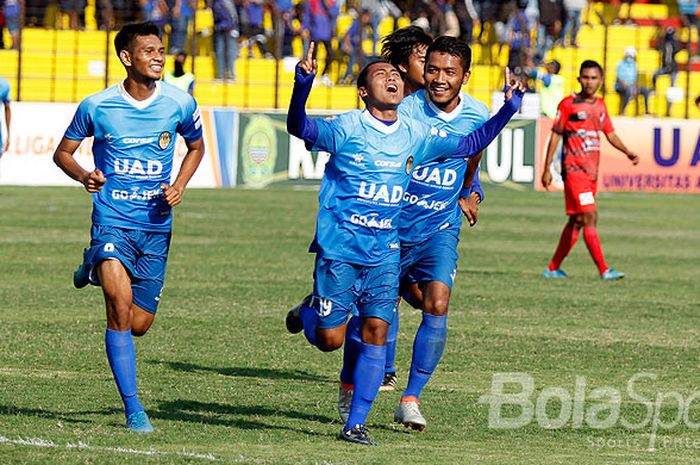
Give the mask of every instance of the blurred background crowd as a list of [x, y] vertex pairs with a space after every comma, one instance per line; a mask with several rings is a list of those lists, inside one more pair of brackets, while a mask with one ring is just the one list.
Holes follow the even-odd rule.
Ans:
[[[614, 90], [620, 97], [620, 112], [633, 99], [643, 95], [647, 113], [649, 95], [653, 96], [659, 76], [669, 76], [669, 87], [675, 88], [679, 71], [693, 72], [698, 66], [698, 0], [680, 0], [632, 2], [625, 0], [592, 3], [585, 0], [156, 0], [1, 0], [0, 26], [7, 32], [0, 34], [0, 48], [18, 48], [21, 28], [112, 31], [128, 21], [150, 20], [162, 27], [169, 54], [212, 56], [213, 82], [236, 82], [237, 58], [276, 60], [299, 56], [311, 40], [319, 44], [319, 85], [351, 84], [363, 62], [381, 51], [381, 37], [397, 28], [412, 24], [422, 28], [434, 36], [447, 35], [459, 37], [473, 45], [476, 65], [507, 65], [535, 90], [542, 75], [559, 73], [563, 64], [556, 51], [598, 46], [580, 35], [584, 28], [631, 27], [654, 28], [653, 32], [621, 44], [612, 39], [618, 50], [607, 63], [610, 73], [616, 72]], [[638, 51], [654, 50], [654, 70], [639, 72]], [[657, 4], [664, 7], [664, 15], [654, 15], [654, 9], [642, 9], [637, 4]], [[601, 51], [597, 49], [591, 58], [599, 59]], [[579, 62], [588, 57], [575, 55]], [[605, 48], [611, 43], [606, 34]]]

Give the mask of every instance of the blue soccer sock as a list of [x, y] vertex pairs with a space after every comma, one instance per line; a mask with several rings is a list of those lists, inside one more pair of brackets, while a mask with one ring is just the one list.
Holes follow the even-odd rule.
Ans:
[[311, 307], [306, 305], [302, 305], [300, 312], [300, 316], [303, 323], [304, 333], [307, 340], [314, 346], [316, 346], [316, 330], [318, 326], [318, 316], [316, 311]]
[[441, 316], [432, 315], [424, 312], [422, 321], [415, 337], [413, 349], [412, 361], [408, 383], [402, 397], [412, 397], [419, 398], [424, 387], [430, 379], [442, 356], [446, 344], [447, 334], [447, 315]]
[[107, 328], [105, 336], [105, 342], [107, 357], [121, 397], [124, 403], [125, 409], [125, 413], [127, 417], [133, 413], [145, 410], [137, 398], [136, 367], [136, 354], [132, 335], [130, 330], [124, 331], [117, 331]]
[[354, 373], [358, 358], [362, 350], [361, 329], [361, 319], [354, 315], [349, 321], [346, 328], [346, 333], [344, 345], [343, 362], [343, 366], [340, 375], [340, 381], [345, 385], [352, 385], [354, 381]]
[[397, 338], [399, 327], [399, 317], [398, 304], [396, 309], [395, 307], [394, 317], [388, 329], [386, 343], [386, 358], [384, 371], [387, 373], [395, 373], [395, 363], [397, 344]]
[[379, 390], [384, 374], [384, 365], [386, 357], [386, 346], [380, 346], [369, 344], [362, 342], [362, 350], [358, 358], [354, 375], [354, 388], [351, 406], [347, 423], [345, 429], [351, 428], [358, 424], [364, 425], [375, 398]]

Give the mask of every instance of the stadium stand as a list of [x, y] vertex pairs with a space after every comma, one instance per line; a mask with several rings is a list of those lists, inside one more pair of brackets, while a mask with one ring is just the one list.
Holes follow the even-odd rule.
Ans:
[[[26, 101], [52, 102], [75, 102], [120, 80], [123, 72], [117, 57], [110, 51], [113, 36], [97, 29], [94, 17], [95, 0], [89, 0], [85, 15], [85, 30], [49, 29], [26, 26], [22, 31], [22, 54], [15, 50], [0, 50], [0, 74], [9, 80], [16, 98]], [[619, 95], [614, 92], [615, 66], [622, 59], [625, 47], [632, 46], [638, 50], [637, 60], [642, 83], [651, 88], [651, 76], [659, 66], [660, 54], [656, 47], [660, 31], [669, 26], [677, 28], [683, 50], [675, 56], [680, 67], [676, 85], [685, 90], [687, 75], [690, 71], [689, 89], [691, 98], [700, 86], [700, 62], [693, 60], [692, 53], [698, 50], [697, 31], [682, 28], [675, 3], [643, 1], [622, 5], [619, 15], [630, 18], [634, 25], [615, 25], [617, 6], [609, 2], [590, 3], [583, 15], [577, 48], [555, 46], [544, 59], [555, 59], [561, 63], [566, 91], [575, 91], [578, 66], [584, 59], [598, 60], [606, 69], [604, 96], [610, 110], [615, 112], [619, 105]], [[243, 43], [236, 64], [236, 83], [215, 81], [211, 34], [213, 23], [211, 11], [201, 7], [196, 13], [195, 46], [192, 60], [196, 82], [195, 96], [204, 105], [258, 109], [269, 108], [285, 108], [290, 95], [295, 58], [301, 55], [303, 46], [301, 37], [294, 37], [292, 57], [276, 60], [263, 58], [257, 49], [252, 51], [252, 58], [248, 58], [248, 47]], [[485, 40], [473, 42], [473, 73], [466, 90], [481, 101], [490, 102], [492, 92], [501, 87], [501, 69], [508, 63], [508, 48]], [[337, 85], [314, 92], [309, 103], [311, 109], [343, 110], [356, 107], [359, 103], [353, 86]], [[659, 79], [657, 88], [650, 101], [652, 114], [662, 116], [665, 111], [669, 80], [666, 76]], [[354, 21], [350, 14], [342, 13], [337, 20], [337, 37], [341, 37]], [[386, 17], [380, 22], [379, 31], [382, 37], [392, 31], [395, 23], [392, 17]], [[343, 64], [336, 64], [329, 75], [335, 83], [344, 72]], [[672, 107], [671, 117], [686, 117], [685, 105], [677, 104]], [[366, 57], [372, 53], [371, 33], [362, 43]], [[637, 114], [637, 104], [627, 105], [626, 114], [630, 116]], [[69, 25], [66, 17], [54, 12], [61, 27]], [[695, 105], [690, 105], [688, 117], [700, 117]], [[402, 17], [396, 24], [399, 28], [410, 24], [409, 17]], [[268, 11], [265, 18], [267, 28], [272, 29], [272, 17]]]

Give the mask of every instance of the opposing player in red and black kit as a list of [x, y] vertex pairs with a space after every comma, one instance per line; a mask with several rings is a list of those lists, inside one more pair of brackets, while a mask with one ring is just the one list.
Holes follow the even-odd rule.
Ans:
[[635, 166], [639, 160], [638, 156], [629, 150], [616, 135], [604, 101], [595, 95], [602, 84], [603, 69], [596, 61], [586, 60], [581, 65], [578, 81], [581, 85], [581, 91], [565, 98], [560, 102], [548, 146], [542, 181], [543, 187], [548, 188], [552, 181], [550, 166], [561, 137], [564, 137], [562, 165], [566, 206], [566, 211], [569, 219], [563, 231], [557, 248], [548, 268], [543, 271], [546, 278], [566, 278], [567, 274], [560, 268], [562, 262], [573, 247], [582, 228], [585, 243], [598, 269], [602, 280], [615, 280], [624, 277], [624, 273], [608, 267], [605, 261], [596, 228], [598, 215], [596, 205], [597, 177], [600, 154], [600, 139], [599, 132], [602, 131], [613, 146], [624, 153]]

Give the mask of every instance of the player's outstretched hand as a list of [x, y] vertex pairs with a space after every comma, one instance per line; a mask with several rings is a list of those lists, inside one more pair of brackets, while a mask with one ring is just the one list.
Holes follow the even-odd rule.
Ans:
[[630, 154], [627, 154], [628, 159], [632, 162], [633, 165], [637, 165], [639, 162], [639, 157], [637, 154], [633, 153], [628, 153]]
[[100, 191], [106, 182], [107, 180], [104, 175], [99, 169], [95, 169], [95, 170], [91, 172], [85, 177], [84, 177], [82, 182], [86, 190], [90, 193], [96, 193]]
[[478, 219], [478, 207], [479, 203], [477, 199], [478, 199], [478, 194], [473, 193], [468, 197], [464, 198], [460, 197], [458, 201], [460, 208], [467, 219], [469, 223], [469, 225], [473, 227], [477, 223]]
[[548, 190], [549, 187], [552, 183], [552, 175], [548, 168], [546, 168], [543, 173], [542, 176], [541, 181], [544, 188]]
[[304, 75], [312, 74], [315, 75], [317, 71], [317, 62], [314, 58], [315, 42], [311, 41], [306, 55], [297, 65]]
[[174, 207], [182, 202], [182, 190], [174, 185], [170, 186], [166, 184], [161, 184], [161, 188], [163, 192], [163, 199], [170, 207]]
[[513, 77], [509, 68], [507, 66], [505, 69], [505, 100], [507, 101], [511, 99], [514, 92], [518, 93], [521, 97], [524, 94], [526, 89], [524, 85], [521, 81], [514, 78]]

